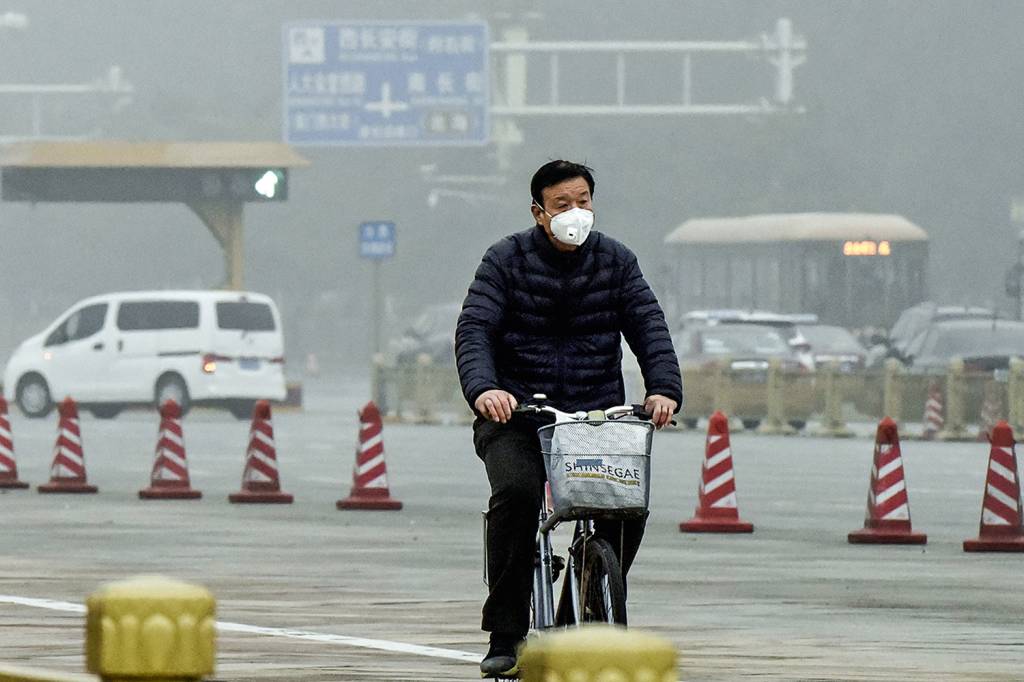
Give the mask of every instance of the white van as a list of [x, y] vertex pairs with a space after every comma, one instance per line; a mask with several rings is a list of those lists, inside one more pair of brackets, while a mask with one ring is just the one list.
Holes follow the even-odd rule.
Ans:
[[112, 418], [128, 405], [156, 404], [173, 397], [186, 412], [191, 405], [206, 404], [227, 407], [237, 418], [247, 418], [256, 399], [282, 400], [285, 396], [284, 351], [279, 313], [270, 297], [253, 293], [218, 291], [148, 291], [100, 295], [78, 302], [41, 333], [26, 340], [12, 354], [3, 375], [4, 396], [29, 417], [44, 417], [67, 395], [100, 418]]

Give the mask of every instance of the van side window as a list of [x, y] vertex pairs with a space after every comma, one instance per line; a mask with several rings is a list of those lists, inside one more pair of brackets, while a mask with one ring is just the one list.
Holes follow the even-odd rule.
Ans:
[[52, 346], [59, 345], [72, 341], [84, 339], [91, 337], [102, 329], [108, 307], [106, 303], [85, 306], [71, 313], [49, 336], [45, 342], [45, 346]]
[[123, 331], [133, 331], [179, 329], [193, 329], [199, 327], [199, 303], [194, 301], [133, 301], [121, 303], [117, 315], [117, 328]]
[[243, 302], [216, 302], [217, 323], [219, 328], [225, 330], [258, 331], [274, 331], [276, 327], [272, 311], [268, 304], [241, 301]]

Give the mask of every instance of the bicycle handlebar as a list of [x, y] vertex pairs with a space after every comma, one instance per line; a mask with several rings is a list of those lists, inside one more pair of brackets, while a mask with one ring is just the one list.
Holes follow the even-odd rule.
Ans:
[[[553, 407], [538, 403], [524, 402], [513, 411], [523, 413], [546, 413], [554, 415], [556, 422], [581, 421], [588, 419], [590, 413], [583, 411], [579, 411], [572, 413], [564, 412]], [[645, 410], [644, 405], [634, 404], [625, 404], [601, 410], [605, 419], [615, 419], [625, 416], [631, 416], [650, 421], [653, 416]], [[533, 400], [543, 400], [547, 398], [541, 394], [534, 395]]]

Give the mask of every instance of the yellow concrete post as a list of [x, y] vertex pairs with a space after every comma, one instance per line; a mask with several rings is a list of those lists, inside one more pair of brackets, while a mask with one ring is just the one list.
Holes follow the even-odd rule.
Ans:
[[902, 364], [894, 358], [890, 358], [885, 362], [884, 371], [883, 396], [883, 417], [888, 416], [899, 424], [902, 414], [902, 388], [900, 378], [903, 372]]
[[215, 661], [215, 601], [210, 592], [201, 587], [163, 577], [140, 577], [109, 584], [87, 598], [86, 637], [86, 662], [88, 671], [99, 675], [104, 682], [183, 682], [199, 680], [213, 673]]
[[417, 355], [417, 361], [415, 373], [415, 385], [416, 421], [423, 423], [436, 423], [440, 420], [437, 411], [437, 394], [436, 373], [431, 356], [425, 353]]
[[732, 363], [730, 358], [726, 356], [718, 360], [715, 364], [713, 374], [713, 406], [712, 411], [721, 411], [729, 420], [730, 430], [734, 431], [743, 430], [743, 425], [734, 413], [733, 392], [735, 388], [731, 369]]
[[416, 390], [418, 374], [418, 367], [408, 362], [403, 362], [394, 366], [391, 370], [396, 386], [394, 405], [395, 418], [400, 422], [410, 418], [407, 414], [411, 409], [415, 413]]
[[581, 628], [557, 632], [529, 641], [520, 658], [521, 682], [674, 682], [678, 681], [677, 654], [672, 644], [663, 638], [633, 630], [607, 625], [589, 625]]
[[1024, 433], [1024, 360], [1017, 358], [1011, 358], [1009, 365], [1008, 388], [1008, 420], [1014, 434], [1015, 439], [1020, 440]]
[[937, 439], [946, 441], [967, 440], [971, 437], [967, 432], [965, 415], [967, 387], [963, 359], [956, 358], [950, 362], [946, 383], [946, 415], [944, 429], [938, 434]]
[[822, 423], [817, 435], [841, 438], [853, 437], [853, 432], [848, 429], [842, 414], [843, 397], [839, 380], [838, 364], [834, 361], [828, 363], [819, 371], [818, 376], [824, 383], [824, 411]]
[[393, 407], [390, 403], [389, 399], [391, 396], [391, 388], [386, 381], [385, 372], [385, 359], [383, 353], [376, 353], [372, 356], [371, 379], [371, 396], [382, 416], [387, 417]]
[[785, 404], [784, 381], [781, 359], [777, 358], [770, 358], [766, 379], [766, 416], [758, 429], [759, 433], [772, 435], [776, 434], [791, 435], [797, 432], [785, 419]]

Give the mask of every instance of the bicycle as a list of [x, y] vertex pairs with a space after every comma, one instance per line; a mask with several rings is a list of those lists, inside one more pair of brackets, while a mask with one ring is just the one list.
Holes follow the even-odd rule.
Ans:
[[[594, 521], [598, 519], [646, 519], [649, 504], [650, 456], [654, 426], [642, 405], [623, 405], [597, 411], [566, 413], [544, 404], [545, 396], [537, 393], [532, 400], [519, 406], [515, 412], [554, 415], [554, 422], [540, 427], [538, 433], [548, 478], [546, 500], [540, 509], [531, 606], [531, 631], [537, 633], [556, 627], [571, 627], [590, 622], [600, 622], [627, 625], [625, 588], [618, 557], [611, 543], [595, 534]], [[576, 525], [566, 558], [554, 555], [550, 534], [559, 523], [575, 519]], [[557, 608], [554, 602], [554, 586], [563, 571], [565, 575]], [[487, 583], [487, 512], [484, 512], [485, 570], [484, 579]]]

